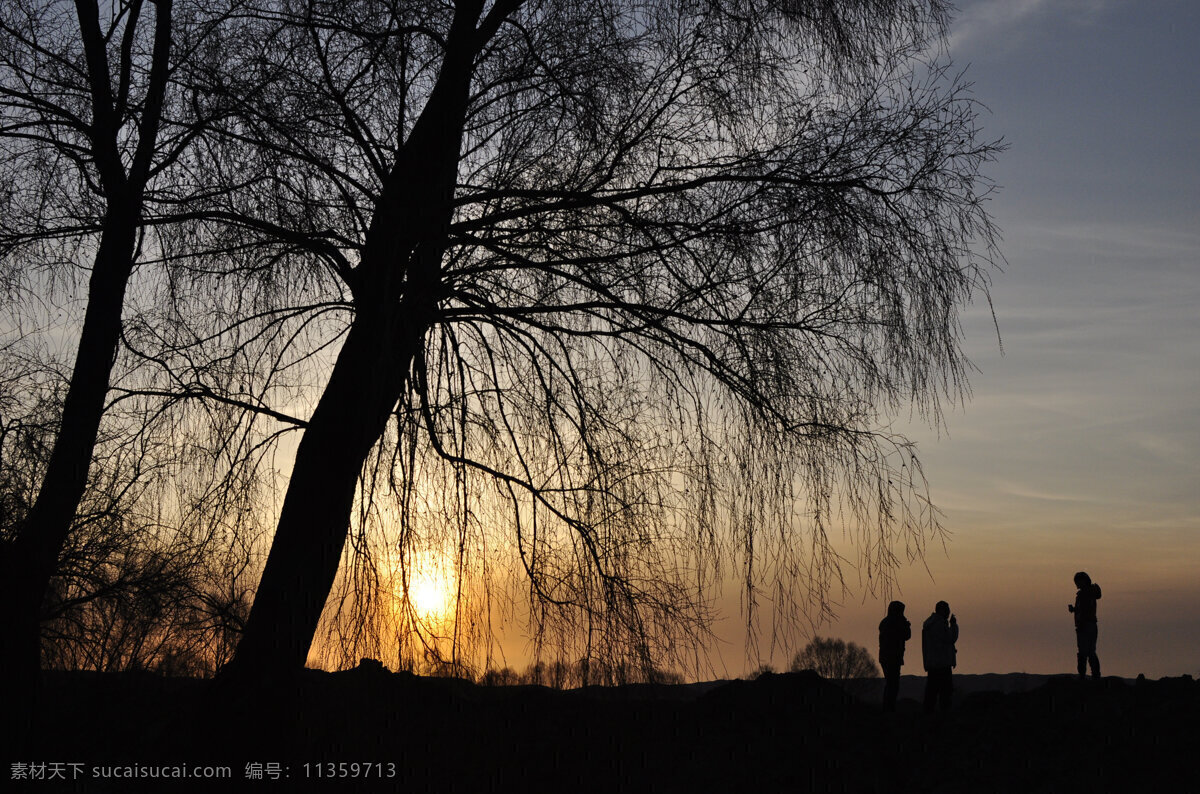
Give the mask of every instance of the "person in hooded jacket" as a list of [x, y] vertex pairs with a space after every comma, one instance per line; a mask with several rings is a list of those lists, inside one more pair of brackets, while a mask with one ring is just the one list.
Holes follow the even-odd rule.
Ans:
[[924, 668], [927, 674], [924, 702], [925, 713], [932, 713], [936, 704], [943, 712], [950, 709], [953, 691], [952, 668], [956, 666], [956, 644], [959, 634], [957, 622], [946, 601], [938, 601], [934, 612], [925, 620], [922, 630], [922, 647]]
[[911, 637], [911, 623], [904, 617], [905, 603], [893, 600], [889, 605], [887, 614], [879, 625], [879, 662], [884, 674], [885, 682], [883, 696], [883, 710], [889, 712], [894, 711], [899, 688], [900, 669], [903, 664], [905, 644]]
[[1097, 617], [1097, 601], [1101, 596], [1100, 587], [1092, 582], [1088, 574], [1082, 571], [1075, 574], [1074, 580], [1077, 590], [1075, 604], [1067, 607], [1073, 613], [1078, 646], [1077, 666], [1080, 679], [1086, 678], [1087, 667], [1090, 665], [1092, 677], [1096, 679], [1100, 678], [1100, 664], [1096, 651], [1098, 634]]

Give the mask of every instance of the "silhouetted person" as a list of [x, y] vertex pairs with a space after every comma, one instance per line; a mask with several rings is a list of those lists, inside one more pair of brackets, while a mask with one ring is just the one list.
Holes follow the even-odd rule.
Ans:
[[911, 636], [911, 624], [904, 616], [905, 603], [893, 601], [889, 604], [887, 616], [879, 623], [879, 661], [884, 675], [885, 683], [883, 695], [883, 711], [894, 711], [899, 688], [900, 670], [904, 660], [905, 643]]
[[956, 666], [956, 644], [959, 634], [956, 618], [951, 612], [947, 601], [938, 601], [931, 616], [925, 620], [922, 630], [922, 647], [924, 668], [927, 674], [924, 702], [925, 713], [933, 713], [935, 705], [943, 711], [950, 710], [953, 689], [952, 678], [952, 668]]
[[1086, 572], [1077, 572], [1073, 578], [1077, 589], [1075, 604], [1067, 607], [1073, 613], [1078, 646], [1077, 663], [1079, 677], [1084, 680], [1089, 663], [1093, 678], [1100, 679], [1100, 665], [1096, 650], [1098, 634], [1097, 617], [1097, 601], [1101, 596], [1100, 586], [1093, 583]]

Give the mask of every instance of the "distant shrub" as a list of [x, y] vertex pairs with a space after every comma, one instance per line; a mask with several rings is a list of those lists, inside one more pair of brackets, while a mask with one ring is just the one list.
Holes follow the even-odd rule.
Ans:
[[841, 681], [880, 677], [880, 671], [873, 657], [867, 649], [852, 642], [848, 643], [840, 639], [818, 637], [813, 639], [806, 647], [794, 656], [790, 669], [793, 673], [810, 669], [826, 679]]
[[480, 677], [478, 683], [484, 686], [515, 686], [521, 683], [521, 678], [515, 671], [508, 667], [497, 670], [495, 669], [487, 669]]
[[487, 686], [502, 686], [525, 685], [542, 686], [554, 689], [569, 689], [586, 686], [618, 686], [640, 683], [672, 685], [685, 683], [684, 676], [673, 670], [657, 668], [643, 669], [636, 665], [621, 661], [614, 663], [606, 663], [602, 661], [582, 659], [574, 663], [561, 660], [552, 662], [534, 661], [520, 673], [508, 668], [487, 670], [478, 680], [479, 684]]
[[772, 675], [777, 672], [771, 664], [762, 664], [746, 676], [746, 680], [755, 680], [766, 675]]
[[444, 678], [456, 678], [471, 681], [475, 680], [474, 673], [469, 666], [461, 662], [443, 661], [434, 660], [428, 663], [427, 670], [425, 674], [431, 677]]

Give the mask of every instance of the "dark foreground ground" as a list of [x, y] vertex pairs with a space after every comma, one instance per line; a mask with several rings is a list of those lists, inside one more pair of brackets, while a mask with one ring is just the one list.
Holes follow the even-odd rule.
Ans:
[[[203, 682], [138, 675], [49, 674], [40, 702], [40, 723], [26, 757], [5, 759], [0, 789], [46, 791], [395, 791], [399, 792], [686, 791], [1142, 792], [1186, 790], [1200, 781], [1200, 683], [1187, 678], [1132, 682], [1114, 678], [1090, 683], [1057, 676], [1023, 692], [987, 691], [988, 677], [963, 677], [954, 709], [946, 715], [925, 716], [914, 699], [902, 699], [898, 714], [882, 714], [867, 689], [861, 701], [811, 673], [766, 676], [755, 681], [681, 686], [640, 686], [560, 692], [535, 687], [483, 688], [458, 680], [428, 679], [364, 668], [338, 674], [307, 672], [296, 679], [238, 692]], [[149, 774], [193, 774], [203, 765], [227, 767], [227, 779], [150, 779]], [[920, 681], [908, 678], [902, 694], [916, 694]], [[23, 775], [60, 778], [20, 782]]]

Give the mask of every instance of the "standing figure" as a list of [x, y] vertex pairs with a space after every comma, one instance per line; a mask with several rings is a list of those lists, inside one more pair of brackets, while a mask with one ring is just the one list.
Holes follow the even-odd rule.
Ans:
[[1077, 572], [1073, 578], [1077, 589], [1075, 604], [1067, 607], [1073, 613], [1078, 646], [1077, 666], [1080, 679], [1086, 678], [1087, 667], [1090, 663], [1092, 678], [1100, 679], [1100, 665], [1096, 650], [1098, 634], [1097, 617], [1097, 601], [1101, 596], [1100, 587], [1092, 582], [1087, 572]]
[[885, 679], [883, 698], [883, 708], [885, 712], [894, 711], [899, 688], [900, 670], [904, 660], [905, 643], [911, 636], [911, 624], [904, 616], [905, 604], [899, 601], [893, 601], [889, 604], [887, 615], [879, 625], [879, 660]]
[[950, 709], [953, 689], [952, 678], [952, 668], [956, 666], [956, 644], [959, 634], [957, 622], [946, 601], [938, 601], [934, 612], [924, 622], [922, 632], [923, 662], [927, 677], [924, 701], [925, 713], [932, 713], [936, 704], [943, 712]]

